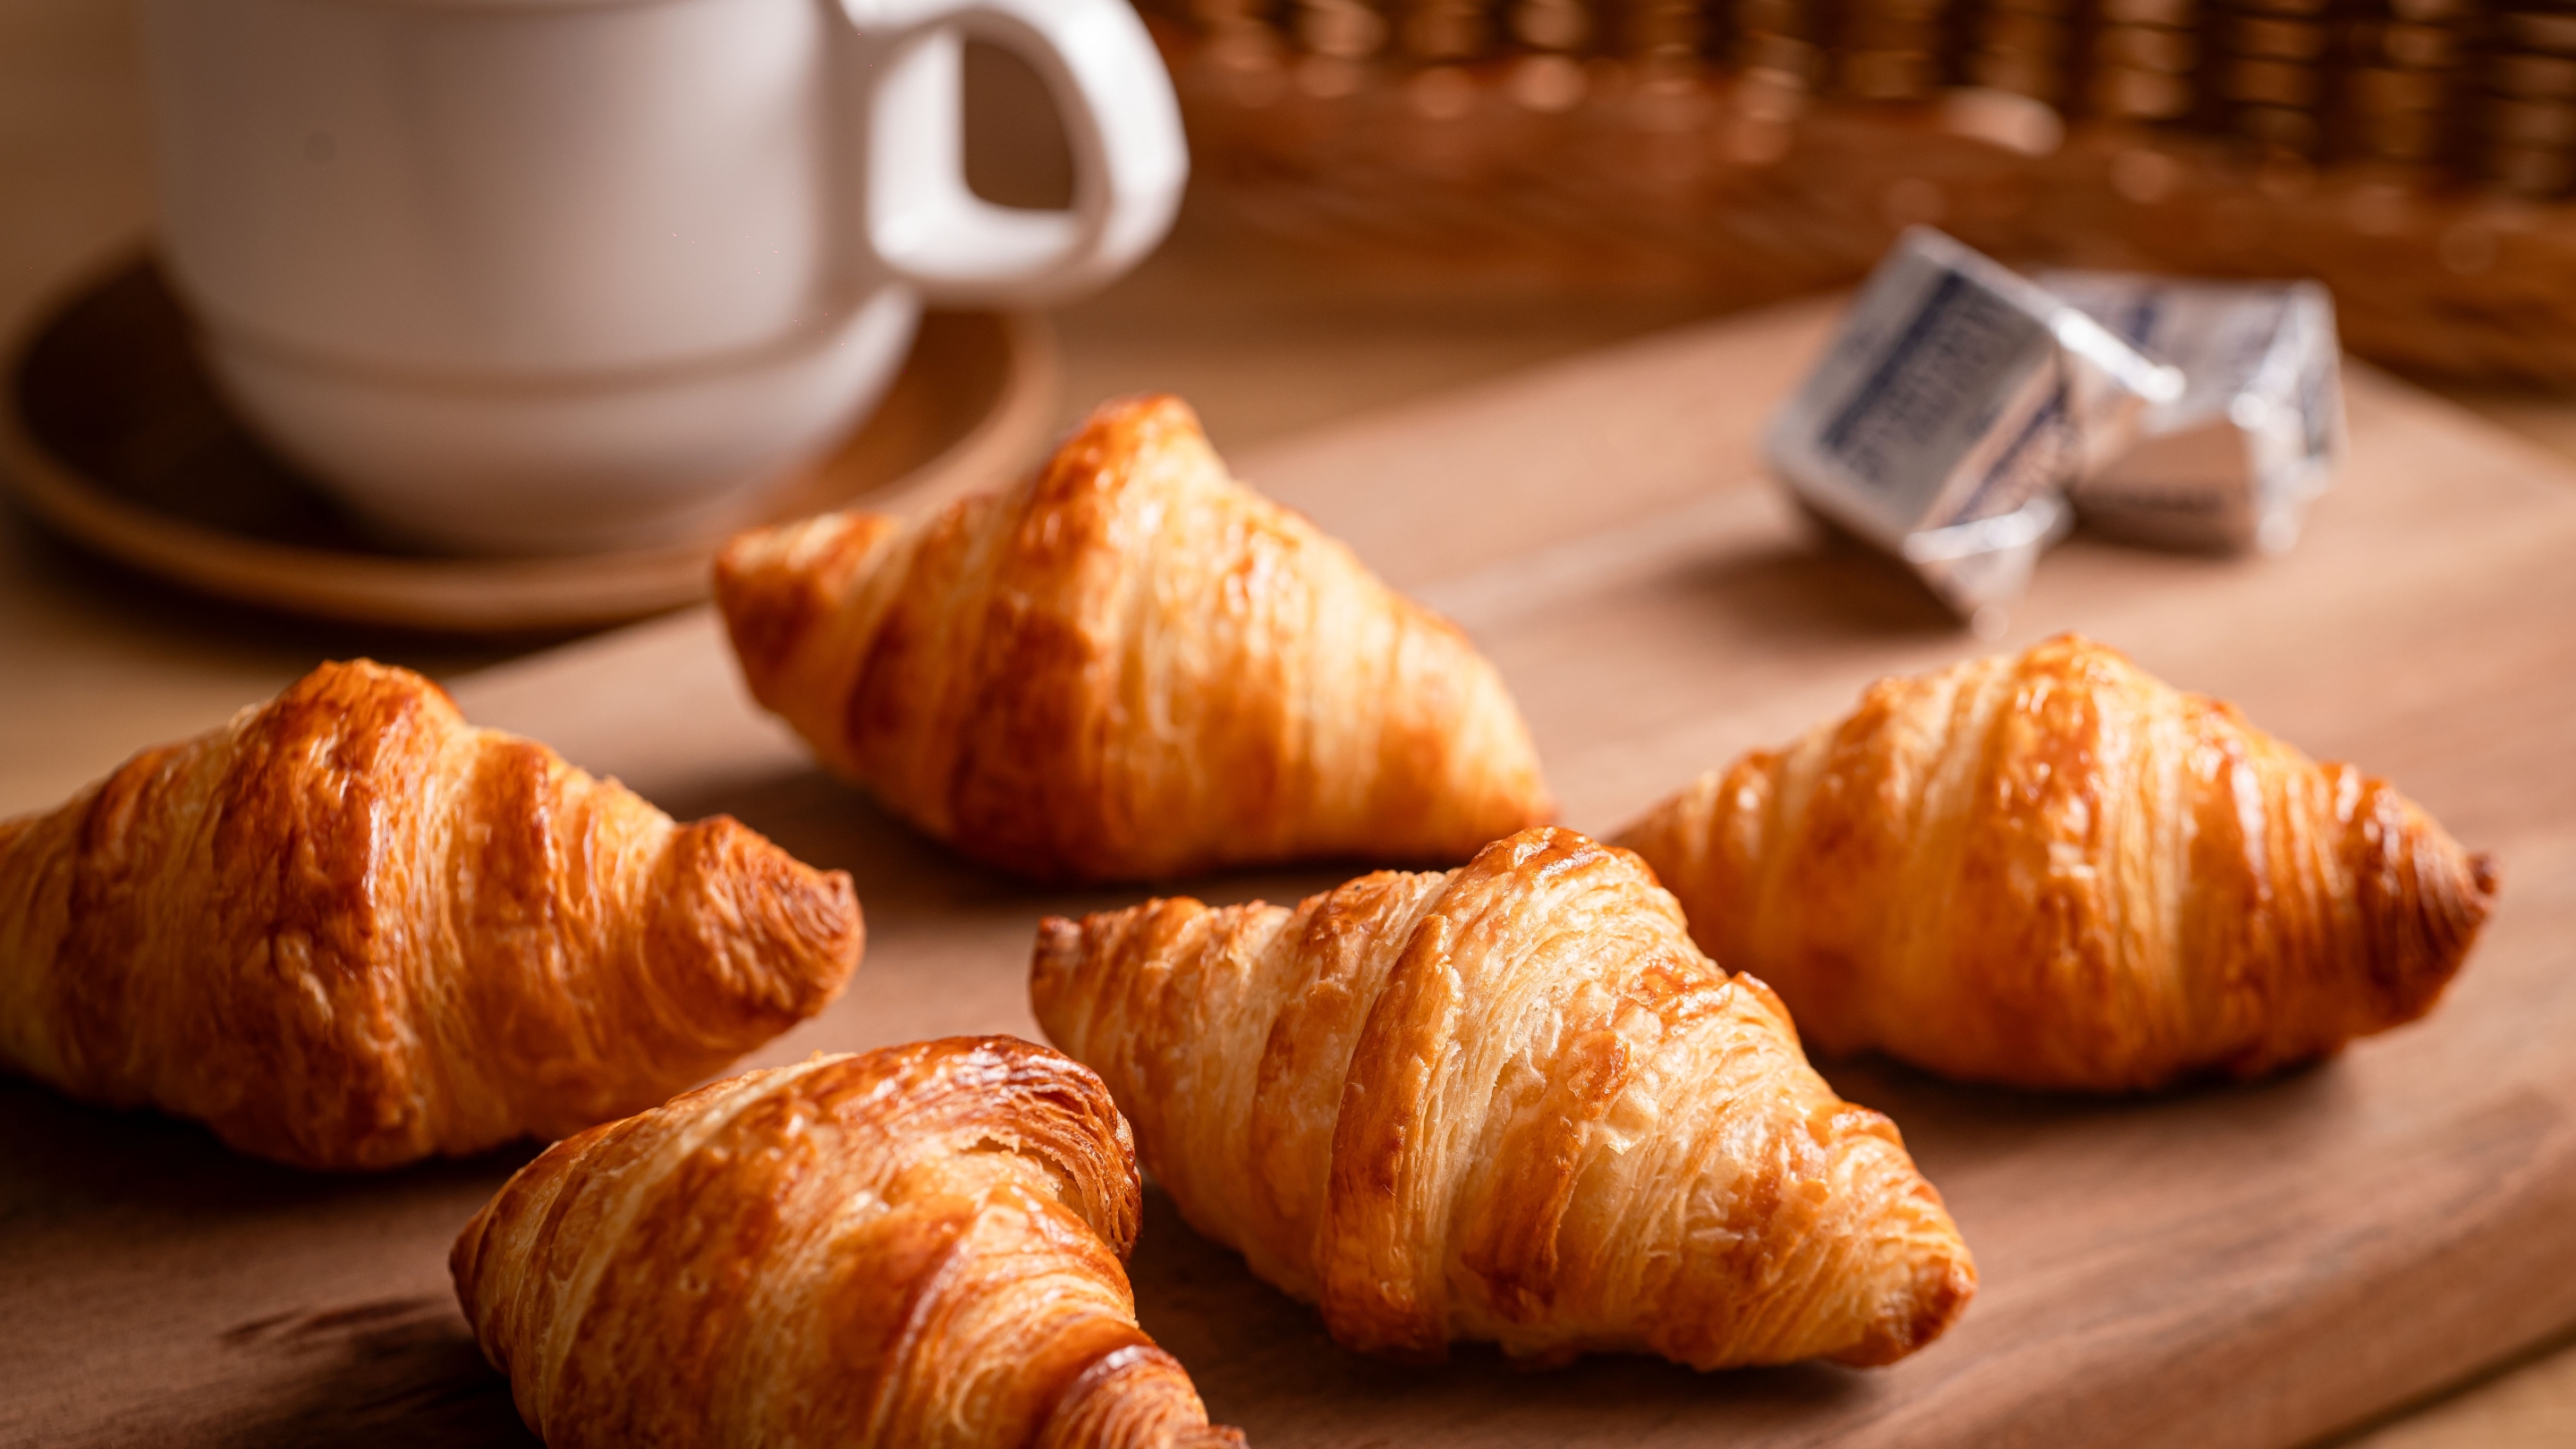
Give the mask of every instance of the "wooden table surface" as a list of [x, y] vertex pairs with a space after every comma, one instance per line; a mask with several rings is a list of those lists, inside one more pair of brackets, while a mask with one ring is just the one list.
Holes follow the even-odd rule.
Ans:
[[[1126, 283], [1062, 316], [1069, 412], [1109, 393], [1158, 386], [1190, 395], [1223, 447], [1237, 448], [1693, 318], [1691, 299], [1646, 296], [1583, 300], [1436, 295], [1308, 272], [1246, 248], [1213, 225], [1192, 217], [1166, 251]], [[0, 510], [0, 813], [49, 805], [138, 747], [203, 729], [326, 657], [365, 653], [447, 676], [554, 640], [470, 644], [291, 621], [206, 604], [72, 553]], [[150, 209], [132, 14], [127, 0], [0, 0], [0, 324], [14, 334], [57, 279], [149, 227]], [[2370, 1449], [2458, 1449], [2576, 1443], [2576, 1347], [2560, 1347], [2353, 1438]], [[2576, 456], [2576, 412], [2550, 399], [2454, 394], [2498, 422]]]

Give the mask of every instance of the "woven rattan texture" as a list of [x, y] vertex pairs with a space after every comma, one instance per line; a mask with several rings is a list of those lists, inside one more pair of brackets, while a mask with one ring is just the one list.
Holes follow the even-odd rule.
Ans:
[[2379, 359], [2445, 373], [2576, 385], [2576, 4], [2458, 0], [1712, 0], [1148, 0], [1182, 91], [1202, 174], [1220, 203], [1264, 229], [1393, 264], [1613, 282], [1686, 282], [1734, 303], [1761, 301], [1857, 277], [1904, 223], [1929, 221], [2008, 258], [2221, 275], [2322, 277], [2335, 289], [2348, 342]]

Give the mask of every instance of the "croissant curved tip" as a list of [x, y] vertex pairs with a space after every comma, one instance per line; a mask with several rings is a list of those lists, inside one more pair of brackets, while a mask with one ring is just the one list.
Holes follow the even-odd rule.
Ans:
[[1862, 1342], [1834, 1356], [1834, 1361], [1855, 1367], [1882, 1367], [1896, 1362], [1932, 1344], [1963, 1315], [1978, 1290], [1977, 1272], [1963, 1251], [1926, 1264], [1895, 1311], [1874, 1322]]
[[844, 512], [748, 531], [729, 540], [718, 552], [712, 566], [712, 594], [753, 694], [767, 702], [767, 690], [787, 669], [806, 639], [829, 617], [878, 541], [900, 528], [894, 519], [862, 512]]
[[815, 869], [729, 815], [716, 815], [682, 828], [671, 846], [661, 898], [666, 928], [692, 940], [712, 921], [731, 926], [717, 936], [748, 930], [747, 970], [730, 969], [727, 961], [709, 960], [715, 978], [732, 989], [741, 1006], [771, 1031], [811, 1015], [837, 997], [865, 954], [865, 917], [850, 876], [844, 871]]
[[2353, 879], [2362, 937], [2359, 959], [2369, 988], [2368, 1011], [2353, 1035], [2364, 1035], [2418, 1019], [2433, 1008], [2464, 963], [2493, 908], [2501, 881], [2501, 867], [2491, 854], [2466, 852], [2437, 824], [2383, 781], [2368, 779], [2345, 832], [2344, 857]]
[[2423, 909], [2434, 922], [2430, 934], [2447, 960], [2446, 976], [2456, 970], [2494, 910], [2502, 884], [2502, 865], [2491, 853], [2479, 852], [2459, 857], [2448, 891], [2431, 891]]
[[1039, 969], [1059, 972], [1070, 969], [1079, 962], [1084, 921], [1057, 915], [1048, 915], [1042, 918], [1037, 932], [1033, 963]]

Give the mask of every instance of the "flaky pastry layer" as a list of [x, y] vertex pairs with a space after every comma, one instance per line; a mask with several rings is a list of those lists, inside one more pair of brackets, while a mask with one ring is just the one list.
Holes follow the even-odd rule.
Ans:
[[461, 1307], [490, 1360], [508, 1376], [524, 1419], [552, 1449], [777, 1445], [953, 1449], [1241, 1449], [1239, 1433], [1211, 1426], [1187, 1374], [1138, 1327], [1123, 1263], [1139, 1228], [1142, 1198], [1128, 1131], [1097, 1078], [1060, 1054], [1007, 1037], [946, 1039], [744, 1074], [558, 1144], [516, 1175], [461, 1233], [450, 1259]]
[[2318, 764], [2251, 725], [2232, 704], [2171, 689], [2110, 649], [2069, 634], [2026, 651], [1873, 685], [1856, 712], [1779, 751], [1755, 751], [1670, 798], [1622, 834], [1680, 899], [1704, 950], [1776, 987], [1820, 1051], [1878, 1050], [1952, 1076], [2050, 1089], [2139, 1090], [2203, 1075], [2251, 1077], [2337, 1051], [2345, 1042], [2424, 1015], [2461, 964], [2492, 905], [2499, 873], [2489, 857], [2470, 855], [2396, 789], [2345, 764]]
[[1381, 583], [1340, 543], [1231, 478], [1183, 403], [1164, 396], [1104, 404], [1039, 471], [1006, 492], [963, 498], [911, 527], [882, 516], [844, 513], [745, 535], [719, 557], [715, 589], [748, 684], [761, 703], [786, 718], [834, 772], [868, 786], [893, 812], [970, 855], [1026, 874], [1089, 879], [1161, 879], [1248, 863], [1354, 856], [1399, 861], [1463, 860], [1491, 840], [1552, 813], [1525, 725], [1493, 668], [1456, 628]]
[[810, 869], [728, 817], [682, 826], [621, 786], [578, 772], [540, 743], [466, 725], [442, 689], [411, 672], [363, 662], [325, 665], [214, 733], [137, 757], [53, 813], [0, 822], [0, 1065], [88, 1101], [199, 1118], [240, 1151], [313, 1168], [374, 1168], [568, 1132], [654, 1104], [820, 1009], [839, 992], [862, 952], [862, 919], [847, 875]]
[[1632, 854], [1545, 827], [1503, 839], [1451, 873], [1367, 875], [1289, 909], [1171, 899], [1042, 927], [1033, 963], [1032, 1004], [1049, 1037], [1100, 1073], [1134, 1124], [1145, 1161], [1195, 1228], [1243, 1253], [1256, 1274], [1318, 1307], [1332, 1336], [1349, 1347], [1412, 1358], [1438, 1356], [1452, 1340], [1490, 1340], [1523, 1360], [1557, 1361], [1585, 1351], [1646, 1350], [1701, 1368], [1823, 1358], [1885, 1364], [1931, 1341], [1964, 1309], [1976, 1286], [1970, 1254], [1885, 1116], [1840, 1100], [1804, 1059], [1787, 1012], [1761, 982], [1721, 971], [1692, 945], [1678, 907]]

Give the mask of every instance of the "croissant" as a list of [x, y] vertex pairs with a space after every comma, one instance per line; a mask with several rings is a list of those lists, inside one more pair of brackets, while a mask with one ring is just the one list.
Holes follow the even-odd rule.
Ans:
[[1110, 403], [1095, 411], [1043, 468], [1004, 494], [964, 498], [917, 525], [851, 512], [741, 536], [718, 558], [715, 592], [752, 693], [793, 725], [830, 769], [871, 789], [891, 810], [971, 856], [1043, 878], [1154, 879], [1241, 864], [1360, 855], [1405, 860], [1463, 860], [1487, 842], [1552, 814], [1527, 730], [1495, 671], [1454, 627], [1391, 590], [1309, 522], [1231, 480], [1184, 403], [1160, 396]]
[[552, 1449], [636, 1445], [1032, 1446], [1049, 1449], [1241, 1446], [1239, 1432], [1211, 1426], [1187, 1373], [1139, 1328], [1123, 1263], [1141, 1225], [1142, 1196], [1129, 1131], [1097, 1077], [1063, 1055], [1008, 1037], [945, 1039], [743, 1074], [559, 1143], [513, 1177], [462, 1231], [449, 1260], [461, 1307], [491, 1362], [509, 1376], [524, 1420]]
[[2492, 904], [2498, 875], [2384, 782], [2341, 764], [2318, 765], [2249, 724], [2232, 705], [2168, 688], [2110, 649], [2069, 634], [2026, 651], [1875, 685], [1849, 719], [1816, 728], [1783, 752], [1757, 751], [1680, 792], [1621, 835], [1678, 895], [1704, 950], [1773, 984], [1821, 1051], [1875, 1050], [1956, 1077], [2045, 1089], [2140, 1090], [2202, 1076], [2256, 1077], [2423, 1015], [2459, 966]]
[[440, 688], [411, 673], [365, 662], [328, 665], [199, 739], [142, 753], [53, 813], [0, 822], [0, 1065], [85, 1100], [199, 1118], [239, 1151], [312, 1168], [375, 1168], [571, 1131], [657, 1102], [823, 1007], [841, 988], [861, 953], [862, 921], [847, 876], [813, 871], [727, 817], [683, 827], [614, 782], [591, 779], [538, 743], [468, 726]]
[[1042, 926], [1032, 967], [1032, 1004], [1049, 1037], [1099, 1072], [1133, 1121], [1146, 1162], [1194, 1228], [1242, 1252], [1255, 1274], [1319, 1308], [1330, 1335], [1348, 1347], [1411, 1359], [1437, 1357], [1451, 1340], [1494, 1340], [1513, 1358], [1550, 1364], [1589, 1350], [1647, 1350], [1702, 1369], [1824, 1356], [1862, 1366], [1889, 1363], [1928, 1343], [1964, 1310], [1977, 1281], [1967, 1247], [1885, 1116], [1839, 1099], [1803, 1058], [1788, 1012], [1760, 981], [1722, 971], [1693, 947], [1678, 907], [1634, 856], [1563, 829], [1536, 828], [1492, 844], [1455, 872], [1369, 874], [1287, 910], [1258, 902], [1219, 910], [1180, 898]]

